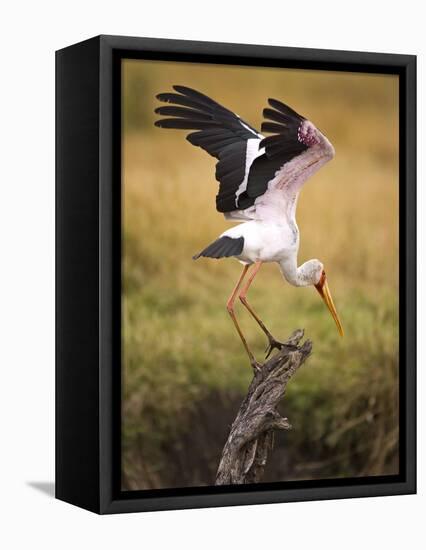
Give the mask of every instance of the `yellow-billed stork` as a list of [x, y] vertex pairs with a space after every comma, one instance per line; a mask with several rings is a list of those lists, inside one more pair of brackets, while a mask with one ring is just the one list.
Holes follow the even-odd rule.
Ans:
[[[154, 112], [165, 117], [155, 122], [156, 127], [191, 130], [186, 139], [192, 144], [202, 148], [217, 159], [216, 172], [219, 188], [216, 198], [216, 210], [224, 214], [227, 220], [242, 222], [221, 234], [218, 239], [194, 256], [193, 260], [202, 257], [214, 258], [235, 257], [245, 266], [227, 302], [227, 308], [254, 368], [260, 367], [249, 347], [235, 316], [234, 303], [237, 296], [257, 322], [268, 338], [267, 357], [274, 348], [280, 348], [283, 344], [275, 340], [264, 324], [247, 301], [247, 292], [263, 262], [277, 262], [286, 281], [295, 286], [314, 286], [325, 302], [337, 326], [339, 332], [343, 337], [343, 329], [331, 296], [323, 264], [317, 259], [309, 260], [298, 267], [299, 232], [295, 217], [298, 196], [303, 183], [323, 165], [334, 157], [334, 148], [327, 138], [308, 120], [280, 101], [273, 99], [268, 99], [269, 107], [264, 109], [263, 115], [267, 120], [261, 125], [261, 131], [274, 134], [266, 138], [235, 114], [204, 94], [184, 86], [174, 86], [174, 92], [157, 94], [158, 99], [171, 105], [158, 107]], [[250, 276], [243, 286], [243, 281], [252, 265]]]

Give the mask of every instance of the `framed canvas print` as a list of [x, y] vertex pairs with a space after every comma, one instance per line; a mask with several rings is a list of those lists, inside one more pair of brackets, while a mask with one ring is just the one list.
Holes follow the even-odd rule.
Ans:
[[107, 36], [100, 36], [56, 52], [57, 163], [56, 168], [56, 497], [98, 513], [108, 513], [415, 493], [415, 174], [416, 60], [414, 56]]

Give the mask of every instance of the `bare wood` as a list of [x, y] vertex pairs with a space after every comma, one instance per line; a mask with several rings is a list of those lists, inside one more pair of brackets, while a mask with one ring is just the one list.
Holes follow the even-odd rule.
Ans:
[[223, 449], [221, 459], [216, 477], [216, 485], [241, 484], [259, 482], [262, 476], [267, 462], [268, 455], [272, 448], [275, 429], [291, 429], [288, 419], [281, 417], [277, 409], [278, 405], [286, 390], [287, 385], [290, 379], [310, 355], [312, 348], [312, 344], [308, 339], [301, 347], [299, 344], [304, 334], [303, 330], [296, 330], [282, 346], [279, 352], [263, 364], [260, 369], [256, 370], [246, 396], [231, 427], [227, 441]]

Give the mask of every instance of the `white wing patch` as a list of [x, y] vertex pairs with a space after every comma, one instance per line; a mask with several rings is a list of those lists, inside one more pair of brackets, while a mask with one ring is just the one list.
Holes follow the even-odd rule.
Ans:
[[238, 114], [234, 113], [235, 115], [238, 119], [238, 121], [241, 125], [242, 126], [260, 139], [261, 139], [265, 138], [253, 128], [248, 125], [245, 123], [243, 121]]
[[244, 178], [237, 190], [235, 196], [235, 204], [238, 209], [238, 199], [241, 194], [246, 190], [250, 168], [254, 160], [259, 156], [263, 154], [264, 148], [260, 149], [260, 151], [258, 147], [261, 140], [259, 139], [248, 139], [247, 142], [246, 152], [245, 167], [245, 173]]

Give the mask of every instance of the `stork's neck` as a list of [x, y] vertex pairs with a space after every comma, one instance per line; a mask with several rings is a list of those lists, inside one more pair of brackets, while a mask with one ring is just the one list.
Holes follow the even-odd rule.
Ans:
[[292, 258], [288, 258], [279, 262], [281, 272], [287, 281], [294, 286], [303, 287], [309, 286], [315, 283], [314, 278], [316, 276], [312, 269], [315, 264], [316, 267], [317, 260], [309, 260], [297, 268], [297, 261], [296, 256]]

